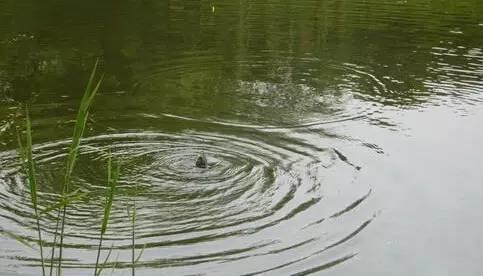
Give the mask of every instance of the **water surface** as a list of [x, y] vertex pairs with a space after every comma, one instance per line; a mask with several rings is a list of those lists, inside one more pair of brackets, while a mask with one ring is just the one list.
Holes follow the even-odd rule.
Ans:
[[[35, 241], [36, 233], [25, 178], [18, 163], [12, 131], [19, 120], [19, 103], [31, 103], [41, 206], [46, 206], [57, 200], [75, 115], [88, 75], [96, 58], [100, 58], [105, 80], [93, 106], [73, 185], [91, 195], [73, 204], [67, 214], [65, 275], [84, 275], [93, 271], [105, 190], [108, 149], [122, 164], [121, 181], [104, 245], [114, 249], [110, 263], [126, 274], [130, 261], [130, 225], [126, 210], [136, 201], [138, 212], [136, 244], [138, 252], [145, 248], [137, 270], [139, 275], [305, 275], [309, 274], [354, 275], [481, 275], [483, 191], [481, 187], [483, 156], [483, 4], [479, 1], [275, 1], [84, 1], [80, 3], [0, 0], [0, 205], [0, 232], [16, 233], [27, 240]], [[4, 275], [39, 275], [39, 254], [6, 235], [0, 235], [0, 272]], [[46, 215], [41, 222], [47, 241], [51, 241], [55, 220]], [[200, 151], [208, 155], [209, 169], [193, 167]]]

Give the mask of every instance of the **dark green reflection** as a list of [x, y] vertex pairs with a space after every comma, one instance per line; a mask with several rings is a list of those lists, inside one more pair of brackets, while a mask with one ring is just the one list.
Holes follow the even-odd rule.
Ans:
[[[212, 118], [281, 125], [338, 118], [338, 111], [349, 117], [353, 110], [344, 110], [348, 97], [399, 105], [410, 105], [426, 101], [433, 92], [426, 82], [436, 79], [439, 65], [435, 63], [434, 47], [452, 48], [462, 44], [468, 49], [482, 45], [481, 27], [477, 24], [483, 6], [477, 1], [464, 1], [457, 4], [399, 1], [302, 1], [141, 1], [85, 1], [78, 3], [59, 1], [2, 1], [1, 15], [7, 23], [0, 26], [0, 80], [2, 97], [22, 101], [35, 99], [38, 103], [67, 102], [62, 96], [77, 99], [93, 58], [101, 55], [106, 76], [105, 91], [109, 93], [123, 91], [127, 94], [111, 108], [140, 109], [199, 118]], [[467, 64], [469, 60], [448, 57], [444, 61], [456, 66]], [[348, 63], [367, 75], [337, 67]]]

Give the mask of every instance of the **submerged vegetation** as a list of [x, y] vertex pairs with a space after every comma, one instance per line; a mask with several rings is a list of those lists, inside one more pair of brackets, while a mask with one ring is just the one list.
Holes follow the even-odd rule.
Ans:
[[[63, 250], [65, 246], [65, 226], [67, 218], [66, 214], [69, 204], [87, 195], [79, 189], [71, 191], [71, 178], [78, 158], [81, 141], [84, 133], [90, 110], [93, 100], [102, 82], [102, 77], [96, 82], [94, 81], [98, 66], [98, 62], [96, 62], [92, 71], [78, 111], [71, 143], [66, 163], [65, 173], [58, 202], [51, 205], [41, 208], [38, 203], [38, 183], [36, 175], [35, 164], [33, 153], [32, 130], [28, 104], [25, 108], [25, 136], [23, 140], [19, 129], [17, 130], [18, 150], [21, 160], [22, 166], [27, 178], [30, 194], [30, 198], [36, 223], [36, 229], [38, 237], [38, 243], [40, 250], [40, 258], [42, 273], [43, 276], [47, 275], [47, 260], [44, 254], [45, 243], [42, 238], [41, 216], [55, 210], [57, 211], [56, 220], [56, 225], [53, 238], [50, 259], [50, 270], [48, 274], [52, 276], [57, 268], [56, 275], [62, 275], [63, 263]], [[120, 165], [114, 162], [111, 154], [109, 151], [107, 165], [107, 190], [104, 205], [104, 213], [102, 221], [100, 225], [100, 235], [96, 261], [94, 269], [94, 275], [100, 275], [102, 271], [106, 266], [113, 248], [111, 247], [102, 264], [100, 264], [100, 258], [104, 236], [107, 230], [110, 216], [120, 172]], [[132, 224], [132, 275], [135, 275], [135, 265], [139, 260], [143, 252], [142, 252], [135, 258], [135, 233], [136, 211], [135, 202], [133, 202], [132, 212], [128, 211], [128, 218]], [[5, 233], [10, 235], [20, 242], [26, 245], [31, 245], [26, 241], [17, 235], [5, 231]], [[115, 269], [115, 263], [112, 268]]]

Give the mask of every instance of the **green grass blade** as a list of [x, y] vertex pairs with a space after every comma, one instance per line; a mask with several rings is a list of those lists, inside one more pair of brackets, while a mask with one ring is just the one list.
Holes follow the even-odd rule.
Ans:
[[18, 128], [16, 132], [18, 146], [18, 150], [17, 150], [21, 160], [21, 165], [23, 169], [26, 173], [27, 170], [26, 163], [27, 158], [26, 157], [25, 148], [20, 137], [20, 134]]
[[108, 170], [108, 180], [109, 190], [106, 199], [106, 203], [105, 207], [103, 220], [101, 229], [101, 233], [104, 234], [106, 230], [110, 215], [111, 212], [114, 195], [119, 177], [119, 170], [120, 168], [118, 164], [114, 170], [112, 168], [112, 163], [110, 154], [109, 153]]
[[61, 214], [61, 210], [59, 207], [58, 212], [56, 218], [56, 224], [53, 242], [52, 244], [51, 255], [50, 265], [49, 274], [51, 276], [53, 275], [53, 271], [55, 254], [55, 249], [57, 245], [58, 231], [60, 223]]
[[86, 103], [88, 98], [89, 98], [89, 91], [92, 91], [92, 85], [94, 81], [95, 75], [97, 71], [98, 63], [99, 65], [99, 60], [97, 59], [91, 72], [86, 88], [84, 92], [83, 97], [81, 101], [81, 108], [83, 107], [83, 103]]
[[26, 137], [26, 141], [25, 148], [22, 142], [19, 134], [17, 131], [17, 138], [19, 149], [22, 166], [27, 176], [27, 180], [29, 185], [30, 195], [31, 202], [34, 210], [34, 214], [36, 222], [38, 238], [39, 245], [40, 251], [40, 255], [42, 270], [42, 275], [46, 276], [45, 275], [45, 268], [43, 252], [43, 242], [41, 233], [40, 222], [40, 218], [38, 210], [37, 186], [37, 182], [35, 170], [35, 166], [33, 158], [33, 147], [32, 136], [31, 123], [29, 115], [28, 107], [26, 107], [25, 112], [26, 120], [25, 118]]
[[31, 200], [33, 204], [34, 209], [37, 210], [37, 183], [33, 158], [32, 147], [32, 141], [31, 122], [29, 117], [28, 108], [26, 108], [26, 147], [25, 151], [27, 160], [27, 171], [28, 179], [31, 195]]
[[137, 264], [140, 260], [143, 254], [145, 249], [145, 245], [144, 245], [134, 262], [134, 264]]
[[68, 195], [67, 195], [63, 198], [60, 199], [60, 201], [50, 205], [41, 210], [40, 215], [46, 214], [49, 213], [54, 210], [57, 210], [64, 207], [64, 206], [69, 205], [73, 202], [81, 199], [87, 196], [88, 193], [84, 192], [80, 192], [80, 190], [79, 189]]
[[71, 144], [67, 161], [64, 189], [67, 193], [69, 189], [70, 179], [76, 163], [79, 148], [82, 136], [83, 136], [85, 128], [88, 118], [89, 114], [89, 110], [95, 95], [99, 89], [103, 79], [102, 76], [93, 89], [92, 87], [93, 79], [95, 75], [97, 68], [98, 61], [96, 63], [90, 77], [89, 82], [84, 93], [76, 118], [76, 122], [72, 138], [72, 144]]
[[144, 251], [144, 246], [142, 251], [135, 260], [135, 237], [136, 237], [135, 233], [135, 229], [137, 217], [137, 211], [136, 200], [138, 193], [138, 186], [136, 182], [135, 189], [135, 193], [133, 202], [133, 206], [132, 225], [132, 261], [132, 276], [135, 276], [135, 271], [136, 265]]
[[[95, 86], [93, 86], [94, 80], [97, 70], [98, 64], [98, 60], [97, 60], [92, 71], [82, 99], [78, 111], [71, 144], [67, 160], [66, 171], [62, 188], [62, 195], [63, 195], [69, 192], [71, 176], [75, 166], [82, 136], [83, 136], [86, 124], [89, 114], [89, 110], [95, 95], [96, 95], [102, 82], [102, 76]], [[59, 252], [59, 262], [57, 271], [59, 275], [61, 274], [63, 247], [65, 220], [67, 205], [64, 205], [61, 214]], [[58, 234], [58, 228], [55, 229], [54, 241]]]
[[[132, 276], [135, 276], [135, 267], [137, 260], [136, 262], [135, 255], [135, 234], [136, 214], [136, 202], [134, 199], [133, 204], [132, 218], [131, 216], [132, 222], [132, 235], [131, 233], [132, 246], [131, 250], [132, 250], [131, 254], [132, 270]], [[129, 214], [130, 213], [128, 208], [128, 216]], [[136, 193], [137, 195], [137, 191], [136, 189]]]
[[115, 261], [112, 267], [111, 274], [111, 276], [113, 276], [116, 268], [118, 264], [119, 258], [119, 252], [116, 257]]
[[111, 248], [110, 248], [108, 253], [103, 263], [99, 268], [99, 269], [95, 275], [95, 276], [99, 276], [103, 270], [106, 266], [109, 259], [111, 255], [114, 245], [111, 245]]
[[98, 271], [100, 255], [102, 244], [103, 237], [107, 229], [108, 224], [115, 192], [116, 190], [117, 183], [119, 176], [119, 165], [117, 165], [115, 169], [113, 169], [111, 152], [109, 150], [107, 169], [107, 177], [108, 191], [106, 195], [105, 205], [104, 212], [103, 221], [102, 221], [100, 238], [95, 268], [94, 275], [98, 275]]

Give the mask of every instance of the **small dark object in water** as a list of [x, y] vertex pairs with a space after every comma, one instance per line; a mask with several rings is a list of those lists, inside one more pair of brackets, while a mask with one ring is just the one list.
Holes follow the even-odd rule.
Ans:
[[350, 162], [346, 156], [336, 149], [334, 148], [332, 148], [335, 153], [338, 157], [339, 159], [348, 164], [352, 166], [357, 170], [361, 170], [361, 167], [359, 166], [354, 165], [352, 162]]
[[195, 162], [196, 167], [201, 168], [207, 168], [207, 160], [205, 155], [203, 154], [205, 153], [201, 153], [197, 158], [196, 163]]

